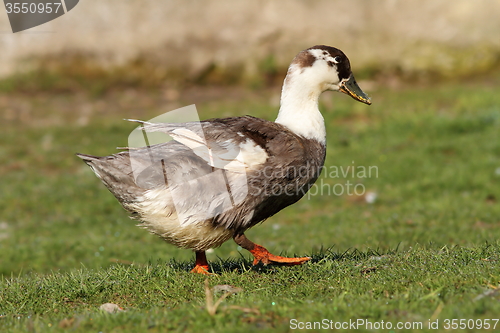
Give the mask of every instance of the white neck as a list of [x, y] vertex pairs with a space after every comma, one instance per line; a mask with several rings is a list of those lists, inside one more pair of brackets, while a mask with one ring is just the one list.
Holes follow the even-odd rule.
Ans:
[[309, 82], [308, 77], [300, 74], [300, 69], [290, 67], [282, 89], [281, 104], [278, 116], [275, 122], [285, 126], [296, 134], [308, 139], [313, 139], [325, 144], [326, 142], [326, 133], [324, 119], [318, 108], [318, 100], [322, 91], [317, 83]]

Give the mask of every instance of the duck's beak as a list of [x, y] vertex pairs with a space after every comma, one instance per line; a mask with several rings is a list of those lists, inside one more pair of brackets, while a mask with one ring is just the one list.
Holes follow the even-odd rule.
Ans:
[[357, 100], [366, 104], [371, 105], [371, 100], [361, 89], [358, 85], [352, 73], [348, 79], [346, 79], [342, 80], [340, 84], [339, 91], [340, 91], [348, 95]]

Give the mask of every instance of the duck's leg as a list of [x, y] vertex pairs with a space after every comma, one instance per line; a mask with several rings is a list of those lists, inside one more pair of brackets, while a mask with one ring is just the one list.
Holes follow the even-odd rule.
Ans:
[[260, 261], [261, 262], [266, 265], [269, 264], [294, 265], [298, 265], [303, 263], [311, 259], [310, 257], [290, 258], [278, 256], [272, 254], [265, 248], [259, 245], [254, 243], [247, 238], [243, 233], [240, 234], [236, 234], [233, 238], [235, 242], [243, 248], [249, 251], [254, 257], [253, 265], [257, 265]]
[[191, 273], [196, 273], [208, 275], [212, 274], [210, 273], [209, 272], [209, 268], [206, 256], [205, 251], [195, 251], [196, 257], [196, 262], [195, 266], [191, 271]]

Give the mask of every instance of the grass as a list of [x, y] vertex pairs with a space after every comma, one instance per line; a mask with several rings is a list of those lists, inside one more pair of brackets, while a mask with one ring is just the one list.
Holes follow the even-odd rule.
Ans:
[[[373, 322], [421, 322], [438, 321], [443, 331], [446, 319], [496, 319], [500, 310], [499, 225], [500, 211], [500, 112], [499, 79], [489, 81], [394, 90], [379, 88], [371, 93], [374, 103], [370, 108], [338, 94], [326, 93], [321, 102], [328, 130], [327, 166], [312, 194], [248, 232], [248, 237], [275, 253], [312, 255], [313, 261], [299, 267], [251, 267], [249, 256], [230, 241], [207, 255], [217, 275], [208, 278], [209, 285], [232, 285], [243, 290], [224, 299], [213, 316], [206, 309], [205, 277], [189, 274], [194, 255], [188, 251], [176, 249], [137, 227], [92, 173], [73, 153], [112, 154], [115, 146], [123, 146], [134, 125], [120, 120], [131, 117], [145, 119], [193, 102], [188, 95], [173, 103], [165, 100], [160, 92], [129, 91], [106, 94], [100, 98], [69, 94], [0, 95], [0, 107], [5, 123], [0, 135], [1, 180], [0, 207], [0, 330], [10, 332], [73, 331], [77, 332], [252, 331], [291, 331], [291, 318], [303, 323], [328, 319], [338, 322], [361, 319]], [[274, 91], [196, 100], [201, 118], [246, 114], [272, 119], [276, 114]], [[375, 202], [369, 205], [362, 196], [334, 195], [332, 189], [347, 189], [347, 181], [377, 195]], [[335, 176], [334, 169], [377, 167], [371, 177]], [[111, 314], [102, 312], [98, 306], [108, 302], [117, 304], [127, 311]]]
[[[75, 331], [186, 331], [248, 331], [265, 329], [287, 331], [293, 317], [301, 322], [321, 321], [322, 317], [341, 322], [360, 317], [375, 322], [383, 320], [387, 322], [423, 322], [443, 318], [493, 318], [500, 309], [497, 291], [490, 286], [498, 283], [498, 244], [472, 249], [455, 247], [438, 251], [417, 247], [409, 251], [381, 255], [371, 252], [351, 252], [340, 255], [329, 252], [317, 254], [312, 262], [302, 267], [252, 269], [244, 259], [217, 262], [212, 266], [219, 275], [208, 278], [210, 285], [230, 284], [241, 287], [243, 291], [227, 297], [213, 317], [205, 309], [204, 277], [187, 273], [187, 264], [161, 262], [142, 265], [115, 265], [105, 269], [92, 270], [84, 268], [61, 274], [33, 275], [7, 280], [3, 285], [3, 301], [10, 318], [4, 318], [6, 328], [21, 332], [31, 327], [42, 331], [51, 327], [56, 331], [71, 328]], [[125, 312], [109, 314], [98, 311], [98, 305], [108, 302], [116, 303], [125, 308]]]

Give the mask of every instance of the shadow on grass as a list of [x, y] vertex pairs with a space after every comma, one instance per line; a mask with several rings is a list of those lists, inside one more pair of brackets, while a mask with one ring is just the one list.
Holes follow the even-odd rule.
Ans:
[[[365, 260], [372, 257], [379, 257], [387, 255], [395, 255], [398, 251], [398, 247], [392, 250], [381, 251], [378, 249], [368, 249], [364, 252], [357, 249], [349, 249], [343, 252], [337, 252], [333, 250], [333, 246], [328, 248], [322, 248], [317, 252], [310, 254], [311, 259], [308, 263], [315, 263], [337, 261], [358, 261]], [[210, 262], [211, 272], [217, 274], [232, 272], [240, 274], [250, 271], [257, 272], [263, 274], [274, 274], [282, 267], [287, 267], [287, 265], [265, 265], [261, 263], [254, 266], [250, 260], [241, 255], [239, 259], [229, 258], [226, 259], [218, 257], [217, 261]], [[171, 259], [167, 265], [177, 271], [190, 271], [193, 267], [193, 262], [182, 262]], [[278, 255], [286, 255], [282, 253]]]

